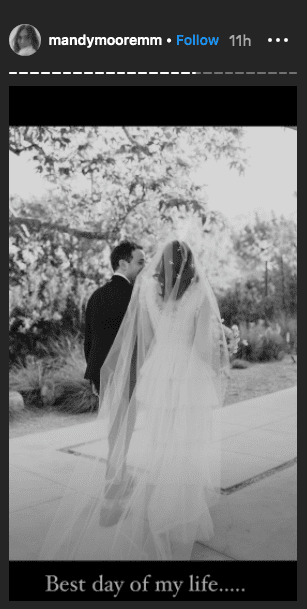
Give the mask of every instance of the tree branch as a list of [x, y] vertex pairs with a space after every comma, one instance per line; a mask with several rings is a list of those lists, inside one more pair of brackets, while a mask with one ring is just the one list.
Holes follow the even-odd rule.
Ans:
[[10, 217], [10, 224], [13, 226], [20, 226], [24, 225], [28, 227], [33, 230], [40, 230], [43, 228], [47, 228], [52, 231], [53, 230], [60, 232], [69, 234], [78, 238], [85, 238], [91, 240], [97, 240], [108, 241], [112, 237], [116, 237], [118, 233], [117, 229], [104, 234], [96, 232], [86, 231], [47, 221], [42, 221], [38, 219], [34, 218], [20, 217]]
[[126, 127], [122, 127], [123, 130], [127, 138], [133, 146], [134, 146], [139, 150], [148, 156], [151, 156], [151, 153], [149, 151], [147, 146], [144, 146], [138, 143], [130, 134], [127, 128]]
[[[43, 155], [45, 155], [43, 148], [38, 144], [33, 141], [33, 138], [28, 135], [28, 126], [23, 133], [18, 132], [12, 128], [10, 129], [9, 136], [9, 150], [13, 153], [19, 156], [22, 152], [29, 151], [35, 149]], [[27, 142], [29, 145], [22, 144], [21, 138], [23, 138], [24, 142]]]

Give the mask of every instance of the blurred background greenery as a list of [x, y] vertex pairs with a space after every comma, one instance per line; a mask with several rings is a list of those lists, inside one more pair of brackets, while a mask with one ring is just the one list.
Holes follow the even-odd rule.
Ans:
[[[53, 406], [66, 411], [89, 412], [98, 406], [83, 378], [85, 367], [83, 344], [85, 308], [90, 294], [112, 276], [109, 258], [112, 248], [121, 240], [127, 238], [142, 244], [148, 257], [154, 252], [159, 238], [176, 222], [193, 221], [198, 231], [198, 252], [218, 300], [226, 326], [239, 325], [241, 339], [235, 361], [254, 362], [280, 361], [288, 354], [296, 355], [297, 332], [296, 319], [296, 290], [297, 272], [295, 215], [286, 217], [273, 211], [264, 214], [257, 210], [244, 222], [233, 223], [219, 211], [211, 207], [205, 183], [194, 177], [210, 162], [224, 160], [232, 171], [243, 176], [248, 164], [248, 152], [244, 144], [244, 129], [235, 127], [11, 127], [10, 132], [10, 152], [18, 156], [29, 155], [47, 186], [42, 196], [10, 194], [10, 290], [9, 337], [10, 389], [21, 393], [29, 407]], [[229, 193], [229, 206], [235, 194]]]

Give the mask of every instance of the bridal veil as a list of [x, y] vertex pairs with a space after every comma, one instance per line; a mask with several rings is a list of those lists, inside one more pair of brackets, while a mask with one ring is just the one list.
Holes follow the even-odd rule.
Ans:
[[88, 445], [83, 455], [71, 454], [73, 471], [62, 497], [47, 536], [43, 542], [39, 558], [45, 560], [189, 560], [195, 541], [207, 541], [214, 533], [209, 509], [219, 499], [221, 466], [220, 452], [220, 410], [223, 403], [228, 365], [228, 353], [217, 302], [201, 265], [188, 242], [173, 237], [160, 245], [155, 255], [137, 277], [129, 306], [112, 347], [101, 369], [101, 384], [97, 421], [97, 441]]

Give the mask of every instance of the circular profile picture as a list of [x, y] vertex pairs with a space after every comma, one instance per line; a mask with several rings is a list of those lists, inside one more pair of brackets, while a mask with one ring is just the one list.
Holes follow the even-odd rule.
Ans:
[[9, 37], [9, 43], [12, 50], [18, 55], [22, 56], [26, 56], [34, 54], [40, 47], [41, 41], [41, 37], [37, 29], [33, 26], [29, 24], [22, 24], [15, 27], [12, 31]]

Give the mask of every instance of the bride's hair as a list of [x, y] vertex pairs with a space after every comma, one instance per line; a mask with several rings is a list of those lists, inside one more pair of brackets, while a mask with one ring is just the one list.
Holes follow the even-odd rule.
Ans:
[[[172, 273], [172, 286], [173, 288], [180, 273], [181, 275], [176, 298], [176, 300], [179, 300], [190, 285], [193, 279], [197, 282], [199, 279], [195, 270], [194, 257], [190, 248], [186, 243], [175, 240], [170, 243], [165, 249], [158, 266], [159, 272], [155, 275], [160, 283], [162, 291], [162, 296], [164, 299], [165, 291], [165, 263], [171, 263]], [[186, 251], [186, 261], [183, 267], [183, 256], [184, 248]], [[170, 246], [172, 246], [172, 250], [168, 253]]]
[[25, 29], [27, 32], [27, 34], [31, 41], [31, 46], [36, 50], [40, 47], [40, 42], [35, 29], [34, 27], [28, 24], [22, 24], [18, 29], [14, 38], [13, 45], [13, 49], [17, 54], [20, 50], [19, 39], [20, 32]]

